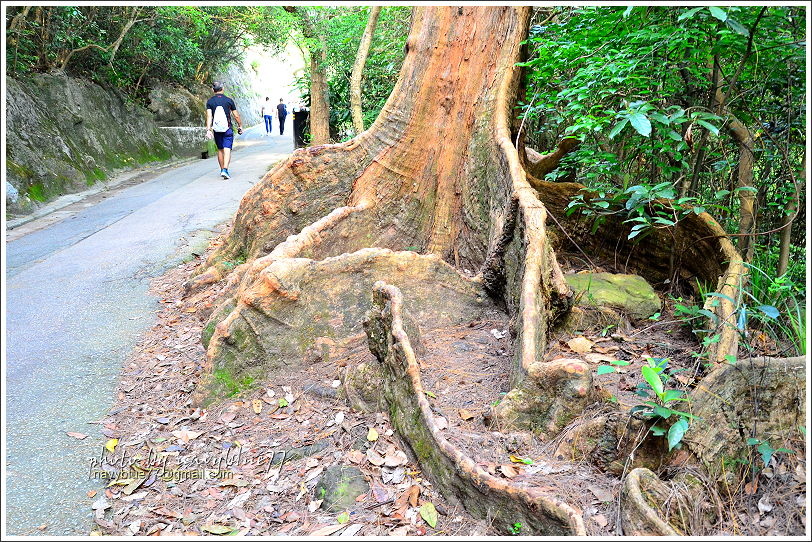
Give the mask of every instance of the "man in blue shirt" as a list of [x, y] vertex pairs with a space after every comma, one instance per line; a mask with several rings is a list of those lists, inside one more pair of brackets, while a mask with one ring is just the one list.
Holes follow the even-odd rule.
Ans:
[[212, 89], [215, 94], [206, 103], [206, 135], [208, 139], [214, 138], [218, 151], [218, 161], [221, 169], [220, 174], [223, 179], [229, 179], [230, 175], [228, 170], [233, 142], [232, 113], [238, 124], [238, 134], [242, 134], [242, 124], [233, 99], [224, 95], [222, 82], [213, 82]]

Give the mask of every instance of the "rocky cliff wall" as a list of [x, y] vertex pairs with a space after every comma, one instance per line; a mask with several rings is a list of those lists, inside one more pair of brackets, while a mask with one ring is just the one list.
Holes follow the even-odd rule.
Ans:
[[104, 89], [88, 81], [59, 74], [38, 74], [22, 80], [7, 78], [6, 125], [6, 215], [29, 213], [42, 203], [61, 195], [78, 191], [105, 179], [115, 170], [129, 168], [148, 162], [167, 159], [173, 156], [193, 154], [194, 145], [170, 132], [160, 130], [151, 113], [146, 109], [128, 101], [117, 91]]
[[[6, 216], [30, 213], [43, 203], [62, 195], [79, 191], [108, 178], [116, 170], [127, 169], [152, 161], [199, 155], [205, 138], [205, 102], [213, 93], [208, 85], [199, 85], [190, 89], [159, 83], [151, 83], [147, 108], [130, 102], [116, 90], [105, 89], [89, 81], [69, 77], [63, 74], [40, 74], [22, 79], [7, 78], [6, 127]], [[265, 51], [248, 49], [244, 62], [232, 66], [215, 78], [226, 82], [226, 94], [234, 98], [244, 127], [261, 123], [260, 110], [268, 84], [258, 76], [257, 68], [270, 60]]]

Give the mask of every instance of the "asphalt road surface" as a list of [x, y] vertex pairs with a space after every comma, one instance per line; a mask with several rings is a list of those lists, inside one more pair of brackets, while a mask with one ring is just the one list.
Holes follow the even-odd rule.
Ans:
[[[37, 229], [35, 222], [26, 226], [31, 232], [6, 243], [6, 362], [5, 367], [6, 471], [5, 490], [6, 534], [87, 535], [92, 527], [92, 513], [88, 490], [100, 490], [100, 482], [87, 477], [92, 458], [99, 455], [103, 438], [94, 422], [102, 418], [111, 406], [118, 373], [140, 334], [154, 323], [159, 301], [148, 294], [149, 281], [204, 247], [214, 227], [232, 217], [243, 194], [267, 172], [269, 166], [293, 151], [292, 129], [284, 136], [264, 137], [264, 127], [256, 126], [237, 138], [230, 168], [231, 180], [220, 179], [216, 157], [195, 161], [162, 173], [145, 182], [111, 191], [96, 204], [84, 206], [58, 222]], [[82, 441], [66, 435], [66, 431], [91, 435]]]

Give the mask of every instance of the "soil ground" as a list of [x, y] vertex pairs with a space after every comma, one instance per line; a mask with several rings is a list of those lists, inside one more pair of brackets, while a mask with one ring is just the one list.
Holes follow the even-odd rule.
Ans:
[[[340, 356], [311, 364], [303, 371], [274, 377], [209, 408], [193, 410], [190, 398], [205, 355], [199, 337], [221, 286], [217, 284], [189, 299], [180, 299], [183, 283], [205, 258], [205, 254], [153, 281], [153, 291], [164, 304], [157, 323], [140, 341], [122, 375], [115, 406], [103, 423], [105, 436], [119, 441], [99, 467], [113, 473], [126, 464], [165, 468], [165, 479], [153, 473], [127, 478], [88, 495], [96, 512], [96, 523], [103, 534], [177, 534], [496, 535], [496, 531], [439, 494], [421, 474], [407, 447], [393, 432], [386, 414], [353, 412], [338, 395], [342, 370], [360, 363], [376, 363], [362, 334], [354, 338]], [[435, 411], [447, 421], [446, 438], [494, 475], [520, 485], [544, 487], [583, 513], [588, 535], [619, 535], [618, 505], [621, 480], [586, 463], [557, 461], [553, 456], [555, 442], [539, 442], [531, 433], [503, 432], [484, 423], [488, 409], [508, 391], [512, 357], [508, 317], [496, 311], [488, 318], [445, 328], [420, 330], [425, 353], [419, 356], [424, 387]], [[646, 358], [668, 358], [676, 388], [689, 389], [705, 369], [691, 353], [700, 348], [694, 336], [673, 314], [673, 302], [666, 302], [658, 320], [619, 323], [616, 328], [588, 330], [576, 335], [587, 342], [571, 343], [573, 334], [553, 335], [545, 359], [580, 356], [594, 365], [593, 377], [604, 398], [627, 410], [645, 399], [635, 393]], [[712, 524], [697, 518], [691, 534], [777, 535], [804, 531], [805, 453], [777, 454], [770, 466], [744, 477], [750, 482], [709, 497], [722, 519]], [[320, 509], [315, 487], [325, 469], [335, 464], [359, 467], [371, 488], [343, 512]], [[225, 464], [228, 478], [182, 479], [181, 473]], [[420, 515], [421, 506], [430, 502], [440, 512], [434, 528]], [[605, 411], [607, 403], [598, 402], [581, 417], [581, 422]], [[598, 376], [598, 367], [612, 365], [610, 361], [629, 362]]]

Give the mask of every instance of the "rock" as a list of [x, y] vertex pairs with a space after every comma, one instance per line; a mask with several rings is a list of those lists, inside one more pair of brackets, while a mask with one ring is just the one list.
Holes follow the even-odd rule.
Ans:
[[11, 205], [17, 202], [19, 198], [19, 193], [15, 187], [6, 180], [5, 186], [6, 184], [6, 199]]
[[594, 307], [598, 308], [609, 307], [615, 308], [634, 318], [640, 319], [647, 318], [659, 311], [661, 306], [660, 301], [656, 293], [646, 280], [637, 275], [602, 273], [579, 273], [565, 276], [566, 281], [575, 292], [578, 297], [577, 305], [584, 307]]
[[42, 203], [64, 194], [86, 189], [90, 185], [106, 179], [111, 172], [120, 168], [131, 168], [146, 162], [168, 159], [174, 150], [161, 135], [148, 109], [127, 102], [118, 91], [103, 88], [91, 82], [55, 73], [33, 75], [22, 80], [7, 78], [7, 180], [19, 196], [6, 210], [12, 213], [30, 212]]
[[361, 470], [356, 467], [344, 465], [335, 465], [327, 468], [315, 487], [315, 498], [322, 500], [322, 509], [334, 512], [344, 510], [353, 506], [357, 497], [369, 491], [370, 487]]

